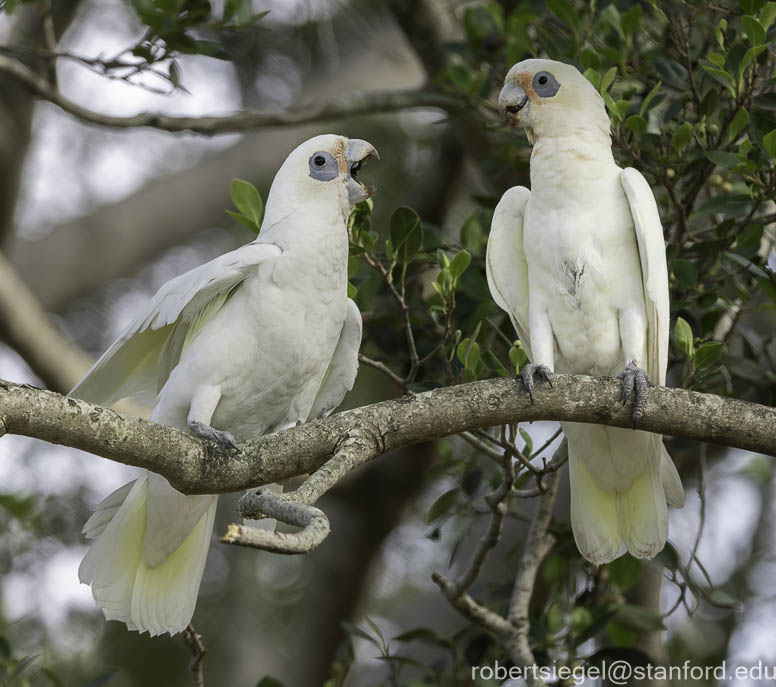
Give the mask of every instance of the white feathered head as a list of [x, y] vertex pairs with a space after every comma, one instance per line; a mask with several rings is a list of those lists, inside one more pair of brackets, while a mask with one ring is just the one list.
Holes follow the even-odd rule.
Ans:
[[499, 110], [506, 123], [512, 126], [520, 125], [525, 129], [531, 143], [543, 137], [555, 137], [589, 133], [609, 135], [610, 123], [603, 100], [597, 90], [576, 67], [556, 61], [543, 59], [528, 59], [514, 65], [508, 73], [499, 96]]
[[358, 178], [358, 173], [364, 163], [372, 156], [379, 158], [377, 151], [370, 143], [359, 139], [349, 139], [343, 136], [327, 134], [317, 136], [304, 142], [290, 153], [278, 171], [272, 185], [270, 196], [280, 193], [285, 197], [302, 198], [309, 202], [325, 197], [338, 199], [344, 209], [349, 209], [370, 196], [374, 188], [365, 186]]

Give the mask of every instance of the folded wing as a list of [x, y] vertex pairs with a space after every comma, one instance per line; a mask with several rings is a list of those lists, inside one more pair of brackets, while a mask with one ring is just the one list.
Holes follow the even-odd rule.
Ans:
[[282, 251], [278, 246], [268, 243], [251, 243], [217, 258], [171, 280], [163, 286], [71, 392], [72, 396], [103, 405], [109, 406], [124, 397], [131, 396], [139, 403], [146, 405], [152, 404], [171, 371], [179, 361], [181, 353], [201, 327], [215, 315], [244, 280], [255, 272], [260, 263], [278, 257]]

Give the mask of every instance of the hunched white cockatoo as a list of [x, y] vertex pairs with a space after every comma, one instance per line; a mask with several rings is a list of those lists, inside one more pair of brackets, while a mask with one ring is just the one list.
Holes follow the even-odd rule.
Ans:
[[[324, 134], [302, 143], [286, 159], [273, 181], [258, 239], [167, 282], [72, 392], [73, 396], [107, 406], [128, 395], [154, 406], [151, 419], [228, 446], [332, 412], [353, 385], [357, 371], [362, 322], [357, 305], [347, 297], [348, 218], [354, 206], [372, 193], [355, 178], [362, 163], [377, 151], [366, 141]], [[192, 617], [208, 551], [217, 503], [217, 495], [186, 496], [173, 489], [163, 477], [149, 472], [103, 499], [83, 529], [93, 542], [79, 569], [80, 581], [91, 585], [94, 597], [108, 619], [124, 621], [129, 628], [153, 635], [183, 631]]]
[[[612, 155], [609, 122], [603, 99], [592, 85], [574, 66], [543, 59], [528, 59], [511, 67], [499, 96], [499, 108], [507, 124], [523, 126], [533, 147], [530, 162], [531, 190], [516, 186], [505, 192], [494, 213], [486, 257], [488, 285], [496, 303], [507, 312], [530, 359], [520, 375], [533, 402], [534, 376], [549, 382], [552, 372], [620, 377], [624, 403], [634, 394], [634, 426], [643, 409], [647, 378], [665, 384], [670, 317], [667, 268], [663, 232], [654, 197], [644, 177], [636, 169], [618, 167]], [[571, 488], [571, 520], [577, 546], [584, 557], [597, 565], [608, 562], [627, 551], [637, 558], [651, 558], [664, 548], [668, 526], [667, 503], [678, 508], [684, 504], [684, 492], [678, 473], [659, 435], [633, 430], [567, 422], [561, 424], [568, 441]]]

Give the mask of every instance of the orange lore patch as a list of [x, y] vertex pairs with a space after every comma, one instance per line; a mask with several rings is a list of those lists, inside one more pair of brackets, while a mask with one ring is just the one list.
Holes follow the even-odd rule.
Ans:
[[531, 83], [532, 79], [530, 74], [526, 73], [518, 73], [516, 80], [516, 85], [520, 86], [525, 92], [529, 100], [534, 101], [536, 95], [532, 87]]
[[338, 163], [338, 167], [341, 174], [347, 173], [348, 169], [348, 163], [345, 157], [345, 153], [346, 147], [344, 143], [340, 139], [337, 143], [333, 152], [334, 156]]

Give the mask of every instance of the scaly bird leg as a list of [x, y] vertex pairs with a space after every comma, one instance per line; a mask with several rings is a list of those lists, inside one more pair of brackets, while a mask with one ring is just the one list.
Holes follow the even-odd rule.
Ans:
[[621, 399], [623, 406], [627, 403], [632, 394], [633, 396], [632, 427], [636, 428], [638, 420], [642, 417], [646, 400], [646, 395], [649, 378], [645, 370], [637, 366], [633, 361], [629, 361], [626, 366], [625, 370], [617, 377], [621, 382]]
[[553, 374], [548, 366], [541, 364], [528, 363], [523, 368], [519, 376], [528, 394], [532, 405], [534, 402], [534, 376], [546, 382], [552, 387], [551, 379]]
[[207, 424], [201, 422], [189, 420], [188, 425], [193, 434], [200, 438], [208, 440], [226, 448], [235, 450], [241, 452], [234, 437], [230, 432], [222, 430], [218, 430]]
[[209, 385], [203, 385], [196, 388], [191, 401], [187, 422], [188, 427], [194, 435], [213, 442], [223, 447], [235, 450], [240, 452], [234, 437], [230, 432], [214, 428], [210, 423], [216, 408], [221, 398], [221, 392], [219, 386]]

